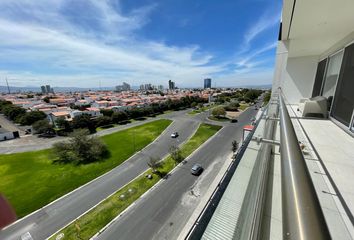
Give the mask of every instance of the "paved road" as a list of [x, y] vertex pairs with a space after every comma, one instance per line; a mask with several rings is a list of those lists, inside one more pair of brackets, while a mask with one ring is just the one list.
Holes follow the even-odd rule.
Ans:
[[22, 134], [24, 133], [19, 127], [9, 120], [2, 114], [0, 114], [0, 125], [3, 130], [12, 131], [10, 132], [17, 131]]
[[[68, 139], [65, 137], [59, 137], [59, 136], [52, 138], [39, 138], [35, 135], [22, 135], [21, 138], [5, 141], [0, 142], [0, 154], [7, 154], [21, 152], [35, 151], [50, 148], [54, 143]], [[132, 127], [141, 125], [159, 119], [163, 118], [172, 119], [179, 119], [185, 115], [188, 110], [173, 112], [161, 115], [155, 118], [149, 118], [143, 121], [137, 121], [126, 125], [122, 125], [115, 127], [103, 130], [96, 133], [97, 136], [101, 136], [106, 135]], [[0, 124], [2, 119], [4, 117], [0, 115]], [[9, 122], [6, 118], [5, 120]]]
[[[29, 232], [34, 239], [45, 239], [68, 223], [76, 218], [93, 206], [117, 190], [147, 169], [147, 165], [146, 161], [152, 156], [161, 158], [168, 153], [170, 146], [178, 144], [188, 139], [194, 133], [198, 126], [199, 122], [189, 118], [180, 118], [172, 123], [162, 135], [153, 143], [130, 159], [111, 171], [107, 174], [101, 177], [55, 202], [45, 207], [4, 230], [0, 231], [0, 239], [19, 239], [22, 234]], [[170, 134], [174, 131], [178, 131], [180, 135], [178, 139], [171, 139]]]
[[[230, 156], [231, 150], [231, 141], [234, 139], [240, 139], [242, 135], [242, 127], [250, 122], [250, 119], [255, 116], [256, 112], [253, 108], [248, 108], [238, 119], [239, 123], [225, 123], [225, 127], [217, 133], [217, 134], [212, 140], [208, 142], [190, 158], [186, 164], [179, 168], [156, 188], [147, 194], [142, 198], [127, 212], [123, 215], [99, 236], [98, 239], [127, 239], [131, 240], [138, 239], [176, 239], [178, 235], [198, 204], [204, 193], [219, 171], [226, 158]], [[196, 177], [190, 174], [191, 166], [196, 163], [201, 163], [205, 169], [200, 177]], [[201, 119], [204, 114], [200, 114]]]

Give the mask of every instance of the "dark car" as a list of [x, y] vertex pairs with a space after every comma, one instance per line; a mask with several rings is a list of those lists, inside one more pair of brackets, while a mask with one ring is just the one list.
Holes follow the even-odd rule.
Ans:
[[201, 165], [199, 164], [195, 164], [191, 169], [191, 174], [198, 176], [199, 175], [203, 172], [203, 169]]
[[175, 132], [171, 134], [172, 139], [173, 138], [177, 138], [179, 136], [178, 132]]
[[230, 122], [233, 123], [237, 123], [239, 121], [236, 119], [231, 119]]

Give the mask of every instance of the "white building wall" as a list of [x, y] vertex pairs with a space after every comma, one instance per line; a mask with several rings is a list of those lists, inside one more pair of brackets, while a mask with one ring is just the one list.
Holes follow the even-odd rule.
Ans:
[[1, 133], [0, 136], [0, 141], [8, 140], [10, 139], [14, 139], [14, 137], [13, 132], [4, 132], [6, 133]]
[[283, 92], [287, 99], [290, 103], [295, 104], [299, 103], [299, 100], [303, 98], [307, 98], [311, 97], [319, 56], [308, 56], [288, 58], [288, 51], [289, 41], [283, 41], [278, 43], [276, 58], [276, 62], [273, 83], [273, 91], [280, 87], [281, 87]]

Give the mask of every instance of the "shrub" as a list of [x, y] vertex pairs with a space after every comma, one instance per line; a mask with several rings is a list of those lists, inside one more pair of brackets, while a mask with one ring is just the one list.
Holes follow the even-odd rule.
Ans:
[[54, 134], [54, 131], [52, 125], [45, 119], [37, 121], [34, 123], [33, 123], [32, 127], [35, 132], [35, 133], [40, 134]]
[[68, 136], [70, 136], [69, 142], [63, 142], [55, 143], [53, 148], [53, 152], [56, 157], [55, 161], [58, 162], [69, 163], [73, 163], [77, 164], [94, 162], [100, 160], [104, 158], [108, 155], [108, 150], [105, 144], [97, 137], [93, 136], [89, 136], [89, 131], [85, 129], [78, 129]]
[[215, 107], [212, 111], [212, 115], [215, 117], [225, 117], [226, 113], [225, 109], [222, 107]]

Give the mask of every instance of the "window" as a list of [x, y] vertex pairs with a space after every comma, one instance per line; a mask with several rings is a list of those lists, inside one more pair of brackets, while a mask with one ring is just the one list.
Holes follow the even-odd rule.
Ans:
[[313, 89], [312, 96], [313, 97], [319, 96], [321, 91], [321, 87], [323, 82], [326, 66], [327, 62], [327, 58], [318, 63], [315, 80]]
[[342, 67], [340, 73], [338, 80], [337, 88], [335, 94], [332, 108], [331, 115], [340, 122], [349, 127], [353, 112], [354, 106], [354, 44], [353, 44], [345, 48]]
[[322, 93], [321, 95], [327, 98], [329, 103], [329, 108], [330, 108], [333, 98], [334, 95], [340, 69], [343, 56], [343, 51], [340, 51], [340, 52], [330, 57], [323, 86], [322, 89]]

